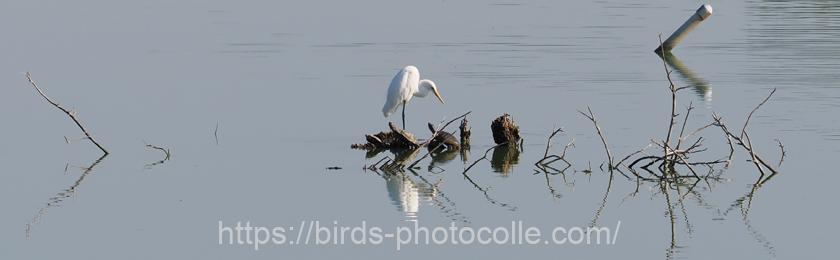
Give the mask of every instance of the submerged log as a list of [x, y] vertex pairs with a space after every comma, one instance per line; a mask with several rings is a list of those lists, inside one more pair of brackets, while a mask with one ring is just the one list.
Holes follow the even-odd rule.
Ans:
[[509, 143], [507, 144], [515, 144], [519, 142], [520, 138], [519, 132], [519, 128], [513, 120], [511, 119], [509, 114], [505, 114], [492, 121], [491, 128], [495, 144]]
[[361, 144], [352, 144], [350, 148], [356, 149], [369, 150], [380, 149], [403, 148], [413, 149], [419, 147], [419, 144], [414, 136], [410, 133], [397, 127], [393, 122], [389, 122], [389, 127], [391, 131], [387, 132], [382, 132], [371, 135], [365, 135], [367, 143]]

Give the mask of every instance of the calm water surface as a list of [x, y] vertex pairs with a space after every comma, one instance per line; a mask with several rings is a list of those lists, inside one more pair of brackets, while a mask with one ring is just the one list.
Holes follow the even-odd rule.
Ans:
[[[668, 117], [668, 92], [661, 61], [653, 52], [661, 32], [664, 38], [702, 3], [695, 1], [647, 1], [640, 3], [609, 1], [282, 1], [223, 2], [219, 1], [146, 1], [122, 3], [107, 1], [28, 1], [2, 4], [0, 22], [5, 41], [0, 45], [0, 111], [0, 157], [4, 181], [0, 182], [0, 259], [176, 259], [340, 257], [425, 259], [438, 256], [496, 258], [607, 258], [611, 257], [715, 259], [824, 258], [832, 254], [838, 214], [833, 189], [839, 178], [832, 163], [840, 153], [840, 87], [840, 4], [830, 1], [774, 1], [714, 2], [715, 12], [673, 52], [676, 84], [693, 87], [679, 95], [679, 109], [694, 103], [689, 129], [708, 123], [715, 111], [734, 127], [774, 87], [778, 92], [751, 120], [750, 137], [762, 155], [775, 163], [780, 155], [775, 138], [784, 142], [788, 154], [779, 174], [754, 191], [757, 172], [741, 151], [720, 181], [700, 182], [688, 193], [691, 182], [666, 197], [656, 183], [642, 183], [597, 169], [606, 158], [590, 123], [575, 111], [590, 106], [598, 117], [616, 157], [622, 157], [665, 135]], [[507, 246], [455, 245], [415, 246], [396, 251], [390, 243], [378, 246], [269, 246], [256, 251], [247, 246], [218, 245], [218, 222], [248, 221], [261, 226], [298, 226], [301, 220], [376, 225], [387, 229], [416, 222], [426, 226], [508, 226], [512, 220], [548, 230], [554, 226], [622, 225], [616, 245]], [[414, 101], [407, 109], [408, 129], [425, 137], [425, 122], [440, 122], [472, 110], [473, 147], [465, 159], [454, 153], [421, 162], [417, 172], [388, 178], [361, 169], [389, 153], [366, 159], [364, 152], [347, 148], [365, 140], [362, 135], [387, 129], [380, 110], [388, 82], [399, 67], [416, 64], [424, 77], [436, 80], [447, 103], [443, 106], [428, 98]], [[493, 144], [488, 122], [502, 113], [509, 113], [521, 126], [526, 145], [514, 163], [477, 163], [467, 180], [459, 173]], [[48, 94], [75, 112], [112, 154], [100, 161], [96, 147], [75, 139], [82, 135], [63, 114], [46, 104], [24, 80], [28, 70]], [[563, 174], [542, 174], [531, 164], [541, 158], [548, 133], [561, 125], [567, 132], [555, 137], [555, 152], [572, 138], [576, 144], [567, 155], [573, 165]], [[729, 150], [717, 128], [704, 132], [707, 159], [725, 155]], [[159, 151], [143, 147], [146, 142], [171, 149], [172, 159], [152, 166], [163, 157]], [[504, 157], [498, 149], [487, 157]]]

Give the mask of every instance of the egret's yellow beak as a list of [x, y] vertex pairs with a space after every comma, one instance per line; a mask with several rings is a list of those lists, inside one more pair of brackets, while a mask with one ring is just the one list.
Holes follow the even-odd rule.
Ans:
[[440, 94], [436, 88], [434, 88], [432, 89], [434, 94], [442, 104], [446, 104], [445, 103]]

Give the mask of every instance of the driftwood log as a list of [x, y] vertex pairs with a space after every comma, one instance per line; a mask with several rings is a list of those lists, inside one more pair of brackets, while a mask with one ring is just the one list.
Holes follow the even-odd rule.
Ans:
[[427, 142], [420, 142], [409, 132], [396, 126], [393, 122], [389, 122], [390, 131], [377, 133], [372, 135], [364, 135], [367, 143], [357, 144], [352, 144], [350, 148], [363, 150], [392, 149], [396, 148], [403, 149], [415, 149], [425, 145], [430, 149], [443, 148], [446, 150], [457, 150], [461, 147], [457, 138], [450, 133], [441, 130], [437, 130], [433, 124], [429, 123], [428, 127], [432, 134], [432, 139]]
[[387, 132], [382, 132], [372, 135], [365, 135], [367, 143], [361, 144], [352, 144], [350, 148], [357, 149], [368, 150], [379, 149], [402, 148], [414, 149], [420, 146], [420, 144], [412, 134], [404, 130], [397, 127], [393, 122], [389, 122], [389, 127], [391, 131]]
[[515, 144], [520, 141], [519, 128], [516, 124], [511, 118], [509, 114], [505, 114], [492, 121], [491, 128], [495, 144], [509, 143], [507, 144]]

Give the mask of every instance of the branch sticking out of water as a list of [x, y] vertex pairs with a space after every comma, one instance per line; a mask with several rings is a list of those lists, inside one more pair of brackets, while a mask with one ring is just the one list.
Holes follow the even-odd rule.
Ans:
[[564, 161], [568, 166], [572, 165], [566, 159], [565, 157], [568, 147], [574, 147], [574, 138], [569, 143], [565, 145], [561, 154], [559, 155], [549, 155], [549, 151], [551, 146], [551, 141], [554, 136], [560, 132], [564, 132], [562, 128], [558, 128], [552, 132], [549, 136], [547, 142], [546, 147], [543, 158], [535, 163], [534, 165], [539, 168], [543, 168], [539, 166], [547, 166], [557, 161]]
[[[671, 72], [668, 67], [664, 57], [665, 57], [664, 48], [661, 48], [663, 44], [661, 34], [659, 36], [660, 48], [662, 52], [660, 56], [662, 60], [667, 79], [669, 83], [669, 88], [671, 95], [671, 105], [670, 120], [667, 134], [665, 140], [665, 145], [663, 149], [665, 151], [662, 153], [667, 155], [668, 151], [668, 147], [673, 127], [675, 123], [675, 119], [678, 115], [676, 113], [676, 95], [677, 89], [671, 77]], [[668, 164], [667, 157], [665, 157], [665, 161], [664, 163]]]
[[548, 153], [551, 146], [551, 139], [557, 134], [561, 132], [565, 132], [561, 129], [563, 128], [557, 128], [550, 134], [547, 141], [545, 150], [543, 159], [544, 158], [548, 157]]
[[[730, 147], [733, 143], [743, 148], [750, 154], [752, 161], [760, 172], [762, 177], [765, 175], [763, 167], [775, 174], [775, 173], [779, 172], [758, 155], [753, 146], [746, 130], [750, 119], [754, 112], [770, 99], [771, 96], [775, 93], [776, 89], [773, 89], [764, 100], [757, 105], [748, 115], [744, 125], [742, 128], [740, 136], [733, 134], [724, 123], [722, 117], [717, 114], [713, 114], [714, 121], [714, 125], [719, 127], [730, 141]], [[731, 154], [734, 149], [730, 153], [730, 160], [731, 158]]]
[[613, 160], [612, 155], [609, 149], [609, 147], [600, 127], [594, 114], [588, 105], [587, 107], [588, 114], [578, 110], [579, 113], [584, 116], [591, 121], [592, 121], [596, 129], [596, 131], [600, 138], [602, 142], [606, 152], [608, 160], [608, 167], [610, 171], [614, 168]]
[[25, 74], [27, 79], [33, 87], [37, 90], [38, 94], [42, 97], [49, 103], [66, 114], [69, 118], [70, 117], [85, 135], [85, 139], [89, 140], [96, 146], [106, 155], [110, 154], [106, 149], [95, 140], [92, 135], [88, 132], [80, 121], [76, 117], [74, 112], [67, 109], [63, 107], [45, 95], [45, 93], [40, 89], [32, 78], [30, 73], [28, 72]]
[[777, 142], [781, 152], [780, 160], [779, 161], [778, 166], [781, 166], [786, 156], [786, 152], [784, 146], [780, 140], [779, 139], [775, 139], [776, 143]]
[[772, 97], [776, 90], [776, 88], [773, 88], [766, 98], [764, 99], [755, 107], [751, 111], [748, 115], [743, 126], [741, 131], [740, 138], [744, 138], [746, 134], [746, 130], [750, 120], [754, 113]]

